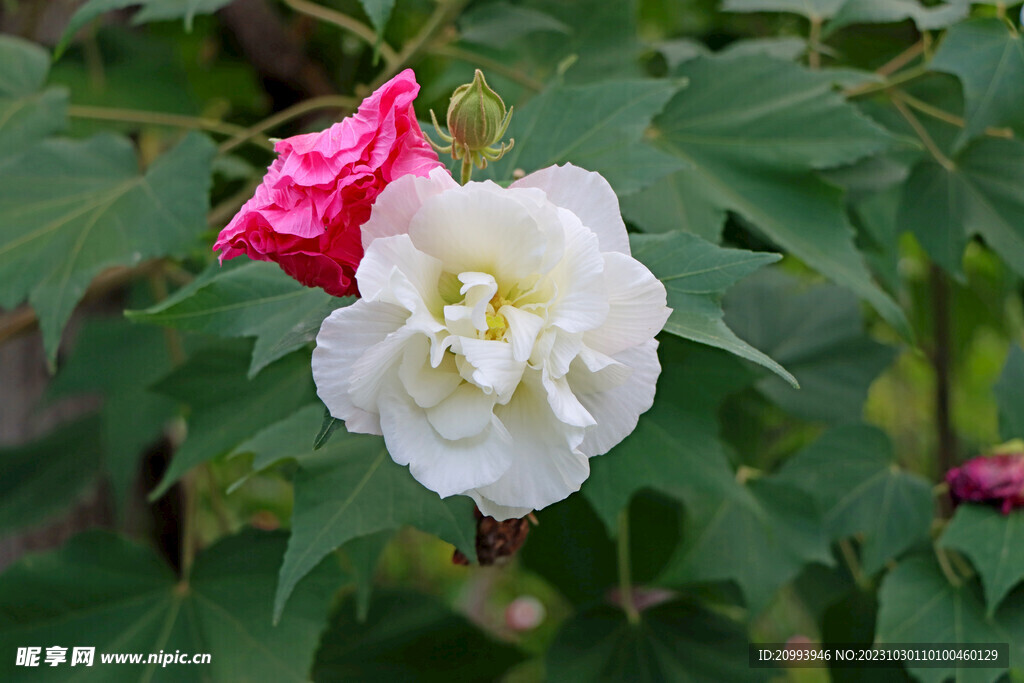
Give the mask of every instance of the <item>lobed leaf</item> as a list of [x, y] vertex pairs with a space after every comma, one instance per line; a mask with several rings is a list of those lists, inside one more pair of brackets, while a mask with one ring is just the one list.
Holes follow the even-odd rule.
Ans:
[[660, 235], [632, 235], [630, 241], [633, 256], [646, 265], [665, 285], [672, 313], [665, 327], [666, 331], [690, 340], [723, 349], [768, 368], [795, 386], [798, 381], [779, 364], [735, 335], [725, 323], [719, 300], [727, 288], [750, 273], [781, 258], [779, 254], [759, 253], [736, 249], [726, 249], [687, 233], [673, 232]]
[[180, 329], [205, 332], [223, 337], [256, 337], [248, 377], [253, 377], [270, 363], [314, 340], [324, 318], [333, 310], [352, 302], [352, 298], [338, 299], [317, 288], [305, 287], [283, 272], [275, 263], [250, 261], [229, 269], [213, 269], [161, 302], [145, 310], [126, 312], [129, 318]]
[[[91, 532], [77, 536], [57, 551], [26, 557], [5, 572], [0, 583], [0, 652], [13, 653], [17, 647], [58, 645], [69, 648], [76, 646], [96, 647], [94, 667], [43, 666], [31, 672], [40, 681], [67, 681], [70, 670], [78, 681], [110, 681], [110, 670], [100, 664], [101, 653], [209, 653], [212, 662], [161, 670], [159, 664], [121, 665], [118, 680], [178, 679], [307, 681], [332, 595], [342, 580], [337, 567], [325, 562], [297, 588], [290, 608], [274, 626], [270, 613], [275, 576], [284, 548], [284, 535], [249, 530], [221, 540], [198, 555], [189, 577], [182, 582], [153, 550], [104, 532]], [[18, 680], [13, 654], [0, 663], [7, 680]]]
[[6, 284], [0, 291], [0, 307], [14, 307], [27, 296], [38, 316], [48, 360], [53, 364], [64, 325], [94, 276], [112, 265], [136, 265], [144, 259], [182, 253], [205, 228], [213, 144], [203, 135], [191, 133], [141, 175], [131, 142], [119, 136], [102, 134], [84, 141], [48, 140], [23, 155], [0, 161], [0, 266], [0, 279]]
[[834, 428], [787, 461], [778, 473], [777, 478], [809, 494], [821, 511], [825, 532], [833, 542], [856, 535], [861, 539], [861, 560], [865, 572], [870, 575], [882, 569], [887, 561], [896, 557], [919, 542], [928, 539], [933, 510], [931, 484], [920, 476], [900, 470], [887, 435], [877, 428], [860, 424], [851, 424]]
[[0, 35], [0, 159], [23, 151], [42, 139], [67, 127], [67, 113], [68, 91], [59, 87], [43, 89], [49, 69], [49, 57], [45, 50], [34, 43], [10, 35]]
[[984, 590], [987, 616], [991, 617], [1008, 594], [1024, 577], [1024, 514], [1016, 510], [1004, 515], [997, 509], [983, 505], [961, 504], [957, 509], [938, 542], [944, 547], [961, 551], [968, 557], [979, 573]]

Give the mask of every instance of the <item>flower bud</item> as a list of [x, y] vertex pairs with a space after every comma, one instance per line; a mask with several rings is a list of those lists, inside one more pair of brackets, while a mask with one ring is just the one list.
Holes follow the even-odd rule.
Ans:
[[512, 108], [507, 110], [501, 98], [487, 84], [481, 71], [477, 68], [473, 81], [458, 87], [452, 95], [447, 114], [448, 135], [442, 132], [433, 111], [431, 115], [436, 133], [446, 145], [440, 145], [427, 138], [431, 145], [440, 152], [451, 154], [454, 160], [462, 160], [462, 184], [468, 183], [474, 166], [483, 170], [489, 161], [496, 161], [514, 146], [514, 140], [498, 144], [508, 128], [512, 113]]
[[945, 476], [954, 504], [964, 502], [987, 503], [997, 505], [1005, 515], [1015, 508], [1024, 506], [1024, 452], [1010, 453], [1005, 452], [992, 455], [976, 457], [950, 470]]
[[460, 147], [469, 152], [479, 152], [498, 142], [507, 128], [510, 117], [500, 96], [489, 87], [481, 71], [477, 68], [473, 81], [458, 87], [452, 95], [447, 114], [447, 122], [449, 133]]

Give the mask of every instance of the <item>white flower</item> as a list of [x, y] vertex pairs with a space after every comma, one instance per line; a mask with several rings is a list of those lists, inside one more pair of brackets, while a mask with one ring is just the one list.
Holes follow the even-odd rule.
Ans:
[[362, 234], [365, 253], [356, 273], [361, 299], [332, 313], [321, 326], [311, 366], [319, 395], [334, 417], [344, 420], [348, 431], [383, 435], [392, 459], [408, 467], [419, 482], [442, 496], [471, 495], [483, 514], [500, 519], [519, 517], [563, 499], [578, 489], [589, 474], [588, 458], [608, 451], [635, 428], [639, 415], [651, 407], [660, 370], [654, 337], [669, 316], [664, 286], [632, 256], [614, 192], [601, 175], [569, 165], [538, 171], [504, 188], [488, 181], [460, 186], [440, 168], [423, 178], [407, 175], [389, 184], [377, 199]]

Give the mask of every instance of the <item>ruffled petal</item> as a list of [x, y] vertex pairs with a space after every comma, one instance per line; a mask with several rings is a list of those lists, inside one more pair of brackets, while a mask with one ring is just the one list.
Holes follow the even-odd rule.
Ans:
[[477, 436], [456, 440], [448, 440], [439, 435], [430, 423], [424, 410], [418, 407], [400, 388], [381, 396], [381, 422], [388, 451], [396, 463], [409, 466], [411, 474], [423, 485], [445, 497], [494, 482], [508, 469], [512, 458], [512, 441], [502, 424], [496, 418]]
[[477, 387], [468, 383], [464, 383], [446, 398], [435, 406], [426, 410], [428, 420], [440, 436], [449, 440], [457, 440], [476, 436], [490, 425], [495, 398], [493, 394], [485, 394]]
[[514, 358], [511, 345], [500, 341], [475, 339], [462, 337], [453, 341], [452, 348], [457, 354], [457, 363], [463, 377], [482, 389], [495, 393], [498, 403], [506, 403], [512, 396], [520, 382], [527, 363], [518, 361]]
[[599, 327], [605, 321], [609, 308], [609, 289], [620, 285], [604, 277], [605, 261], [599, 250], [597, 237], [573, 216], [569, 215], [563, 222], [566, 237], [565, 256], [551, 272], [550, 277], [558, 292], [558, 296], [548, 309], [548, 324], [557, 326], [568, 332], [582, 332]]
[[576, 449], [583, 438], [584, 429], [565, 425], [557, 420], [549, 407], [537, 371], [529, 371], [509, 404], [495, 407], [495, 414], [507, 428], [515, 442], [515, 455], [507, 471], [493, 484], [476, 487], [476, 493], [499, 505], [540, 509], [563, 499], [578, 490], [590, 473], [588, 459]]
[[608, 355], [614, 355], [623, 350], [649, 340], [662, 329], [671, 312], [667, 305], [665, 287], [645, 266], [631, 257], [616, 253], [605, 253], [604, 276], [607, 283], [609, 310], [602, 325], [585, 333], [584, 341], [587, 346]]
[[408, 312], [392, 305], [361, 300], [331, 313], [322, 324], [312, 356], [312, 371], [318, 395], [335, 418], [344, 420], [350, 432], [382, 434], [378, 414], [355, 407], [349, 394], [353, 366], [369, 349], [380, 343], [404, 324]]
[[446, 192], [426, 200], [409, 224], [409, 234], [417, 248], [439, 259], [451, 273], [482, 272], [492, 274], [500, 287], [510, 287], [540, 272], [545, 260], [547, 236], [528, 208], [512, 194], [491, 183], [473, 183], [456, 192]]
[[648, 410], [653, 404], [657, 379], [661, 369], [657, 354], [658, 341], [650, 339], [644, 343], [625, 350], [614, 356], [614, 360], [631, 369], [629, 377], [620, 385], [604, 391], [586, 394], [582, 391], [593, 379], [580, 380], [580, 375], [590, 372], [574, 364], [567, 378], [580, 402], [595, 419], [596, 424], [588, 429], [579, 450], [588, 456], [604, 454], [620, 442], [635, 429], [640, 415]]
[[442, 166], [431, 169], [428, 177], [420, 177], [413, 175], [404, 175], [395, 179], [385, 187], [376, 198], [370, 217], [362, 226], [362, 243], [365, 248], [377, 238], [408, 233], [412, 217], [421, 207], [424, 201], [445, 191], [460, 187]]
[[532, 173], [512, 183], [511, 188], [523, 188], [530, 187], [542, 189], [552, 203], [574, 213], [584, 225], [597, 235], [602, 253], [612, 251], [630, 254], [627, 230], [621, 216], [618, 198], [609, 183], [600, 174], [582, 169], [571, 164], [560, 166], [551, 166]]
[[374, 300], [380, 298], [383, 292], [389, 289], [393, 270], [397, 268], [410, 282], [424, 301], [439, 301], [437, 284], [442, 271], [442, 264], [435, 258], [416, 249], [407, 235], [399, 235], [374, 241], [367, 250], [356, 273], [360, 293], [364, 299]]
[[449, 396], [463, 381], [458, 372], [454, 357], [450, 354], [444, 354], [442, 361], [436, 368], [431, 365], [429, 353], [430, 345], [427, 337], [418, 335], [406, 345], [399, 369], [399, 378], [403, 386], [419, 407], [428, 408], [435, 406]]
[[477, 490], [470, 490], [464, 493], [470, 496], [475, 502], [478, 508], [483, 515], [492, 517], [498, 521], [523, 518], [533, 511], [533, 508], [527, 507], [521, 507], [503, 506], [498, 504], [482, 495]]

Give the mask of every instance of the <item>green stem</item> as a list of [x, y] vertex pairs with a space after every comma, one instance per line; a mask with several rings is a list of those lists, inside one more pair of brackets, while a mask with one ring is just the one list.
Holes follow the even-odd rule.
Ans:
[[473, 165], [469, 154], [467, 151], [462, 159], [461, 176], [461, 184], [465, 185], [469, 182], [471, 178]]
[[895, 107], [908, 123], [917, 135], [925, 147], [937, 162], [945, 169], [951, 172], [955, 170], [955, 165], [940, 149], [917, 118], [911, 111], [898, 93], [892, 93], [891, 100]]
[[[224, 135], [235, 136], [245, 132], [245, 128], [218, 120], [159, 112], [90, 106], [86, 105], [69, 105], [68, 114], [73, 117], [78, 118], [174, 127], [201, 130]], [[268, 141], [257, 140], [253, 143], [268, 149], [273, 149]]]
[[[282, 0], [284, 4], [295, 11], [346, 30], [367, 42], [371, 46], [378, 47], [378, 38], [376, 32], [370, 27], [347, 15], [332, 9], [304, 0]], [[398, 54], [388, 45], [381, 40], [379, 44], [379, 51], [386, 64], [390, 65], [396, 62], [399, 58]]]
[[357, 99], [352, 97], [339, 95], [326, 95], [305, 100], [283, 110], [249, 127], [241, 130], [233, 137], [220, 145], [219, 152], [225, 153], [279, 125], [310, 112], [322, 109], [337, 109], [347, 111], [356, 109], [359, 103]]
[[620, 513], [618, 523], [618, 536], [617, 540], [619, 585], [619, 596], [620, 602], [629, 623], [634, 626], [640, 624], [640, 616], [634, 601], [631, 568], [628, 508], [624, 508]]
[[808, 38], [808, 67], [815, 70], [820, 68], [820, 55], [819, 51], [822, 25], [822, 17], [815, 15], [810, 18], [810, 26]]
[[925, 75], [930, 72], [926, 66], [918, 66], [898, 73], [881, 83], [870, 83], [845, 90], [843, 94], [848, 98], [860, 97], [889, 89], [901, 84], [915, 79]]
[[433, 39], [436, 34], [447, 25], [449, 21], [459, 13], [468, 0], [438, 0], [437, 6], [418, 33], [403, 47], [396, 57], [395, 61], [389, 64], [374, 80], [368, 88], [372, 91], [387, 81], [403, 67], [413, 61]]

